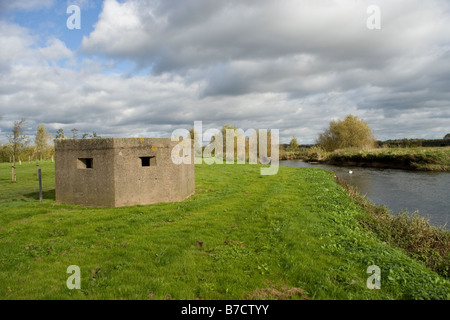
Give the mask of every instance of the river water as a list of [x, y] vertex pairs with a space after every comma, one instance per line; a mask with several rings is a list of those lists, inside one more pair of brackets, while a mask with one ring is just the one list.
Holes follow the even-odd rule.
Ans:
[[[406, 209], [410, 214], [417, 210], [420, 215], [426, 217], [434, 226], [444, 226], [450, 230], [450, 173], [442, 172], [427, 172], [411, 171], [395, 169], [387, 169], [352, 167], [345, 167], [320, 164], [312, 164], [304, 162], [300, 160], [284, 160], [279, 163], [283, 166], [317, 168], [329, 170], [336, 172], [336, 175], [345, 181], [357, 187], [360, 194], [366, 195], [367, 199], [376, 204], [384, 204], [395, 214]], [[352, 171], [351, 175], [348, 171]]]

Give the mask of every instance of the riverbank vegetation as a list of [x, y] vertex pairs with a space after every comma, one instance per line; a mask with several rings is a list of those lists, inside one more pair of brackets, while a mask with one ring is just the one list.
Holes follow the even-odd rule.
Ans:
[[[39, 203], [35, 164], [24, 163], [17, 168], [18, 182], [11, 182], [10, 164], [0, 164], [0, 299], [450, 299], [450, 281], [427, 266], [425, 261], [414, 259], [405, 250], [391, 244], [391, 240], [382, 238], [367, 213], [365, 208], [354, 202], [343, 187], [336, 183], [331, 172], [315, 169], [280, 167], [277, 175], [260, 176], [260, 165], [196, 165], [196, 194], [183, 202], [116, 208], [88, 208], [55, 202], [54, 179], [54, 163], [42, 162], [44, 201]], [[69, 290], [66, 285], [70, 265], [79, 265], [81, 272], [81, 290]], [[373, 264], [381, 269], [381, 290], [369, 290], [366, 283], [371, 274], [366, 271]]]
[[375, 205], [358, 193], [355, 187], [336, 177], [337, 182], [346, 190], [355, 203], [366, 210], [367, 215], [360, 220], [362, 225], [373, 232], [383, 241], [393, 246], [400, 248], [413, 258], [424, 263], [430, 268], [446, 278], [450, 279], [450, 232], [444, 227], [436, 227], [430, 224], [428, 220], [414, 212], [411, 216], [408, 212], [401, 212], [394, 216], [385, 206]]
[[301, 159], [308, 162], [321, 162], [336, 165], [393, 168], [412, 170], [441, 171], [450, 171], [450, 148], [447, 135], [441, 140], [408, 139], [390, 140], [384, 142], [376, 141], [368, 123], [350, 114], [343, 120], [331, 121], [328, 128], [318, 135], [315, 145], [309, 146], [298, 146], [297, 138], [293, 137], [289, 145], [280, 146], [280, 160], [286, 160]]
[[411, 170], [436, 171], [450, 171], [450, 147], [427, 147], [405, 148], [390, 148], [388, 147], [365, 150], [361, 150], [352, 148], [346, 149], [341, 149], [330, 152], [325, 151], [319, 147], [315, 146], [311, 148], [299, 148], [295, 150], [284, 148], [280, 151], [280, 159], [284, 160], [299, 159], [309, 162], [319, 162], [337, 165], [360, 166], [388, 168], [395, 168]]

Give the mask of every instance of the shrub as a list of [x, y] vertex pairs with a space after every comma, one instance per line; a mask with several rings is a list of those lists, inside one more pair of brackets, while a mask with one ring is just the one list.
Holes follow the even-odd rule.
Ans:
[[337, 149], [350, 148], [366, 149], [376, 147], [376, 141], [371, 129], [366, 122], [355, 117], [357, 116], [349, 115], [343, 120], [331, 121], [328, 129], [321, 133], [317, 139], [316, 144], [327, 151], [333, 151]]

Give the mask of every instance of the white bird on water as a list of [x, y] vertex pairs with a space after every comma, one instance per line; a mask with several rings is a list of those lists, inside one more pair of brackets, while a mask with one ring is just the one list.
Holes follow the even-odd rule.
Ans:
[[351, 174], [354, 172], [351, 170], [349, 170], [348, 173]]

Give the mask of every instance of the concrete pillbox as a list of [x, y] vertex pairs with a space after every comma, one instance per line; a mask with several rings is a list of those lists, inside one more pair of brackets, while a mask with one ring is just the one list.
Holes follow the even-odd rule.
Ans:
[[183, 201], [195, 192], [195, 173], [194, 164], [174, 164], [171, 159], [171, 153], [173, 148], [177, 143], [168, 138], [108, 138], [104, 139], [55, 139], [55, 185], [56, 201], [87, 206], [105, 206], [114, 207], [150, 204], [154, 203]]

